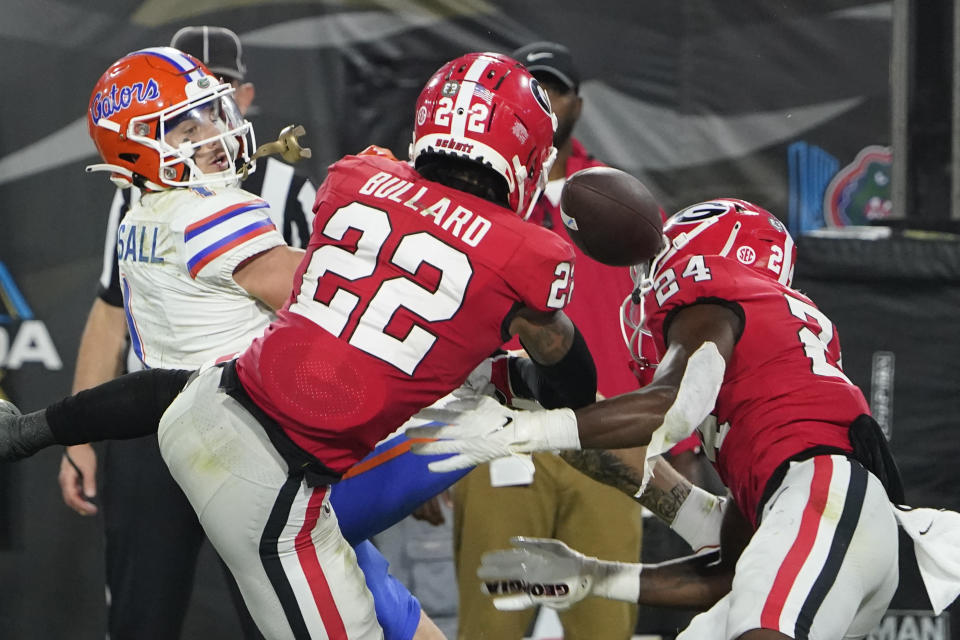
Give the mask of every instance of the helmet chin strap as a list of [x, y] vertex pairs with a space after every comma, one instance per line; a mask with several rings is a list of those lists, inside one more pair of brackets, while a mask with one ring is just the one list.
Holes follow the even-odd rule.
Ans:
[[543, 189], [549, 181], [549, 175], [558, 156], [558, 151], [555, 146], [551, 146], [546, 158], [543, 163], [542, 166], [539, 183], [539, 187]]
[[726, 242], [719, 255], [725, 257], [729, 254], [737, 237], [742, 224], [739, 220], [734, 225], [731, 232]]
[[[526, 168], [520, 162], [518, 156], [513, 156], [512, 161], [512, 168], [516, 183], [517, 196], [517, 206], [516, 213], [520, 215], [524, 220], [528, 219], [532, 211], [535, 198], [531, 198], [527, 204], [526, 208], [524, 208], [525, 182], [528, 176]], [[540, 195], [535, 190], [534, 196]]]
[[[648, 273], [649, 278], [653, 278], [662, 264], [663, 264], [678, 251], [687, 245], [691, 241], [710, 227], [719, 221], [719, 216], [712, 216], [703, 220], [690, 232], [683, 232], [679, 234], [671, 240], [665, 235], [666, 245], [662, 251], [652, 259]], [[734, 229], [727, 241], [727, 245], [721, 255], [726, 255], [735, 239], [740, 227], [739, 221], [734, 227]]]
[[[117, 187], [122, 189], [129, 188], [134, 185], [135, 174], [127, 168], [107, 163], [100, 163], [86, 166], [85, 172], [90, 172], [107, 171], [111, 173], [110, 180]], [[147, 190], [158, 191], [168, 188], [145, 179], [143, 179], [143, 185]]]
[[[547, 156], [541, 167], [541, 172], [538, 179], [536, 187], [524, 211], [517, 211], [524, 220], [528, 220], [541, 194], [549, 181], [549, 174], [557, 157], [557, 149], [551, 146]], [[519, 160], [515, 155], [514, 160], [514, 170], [516, 175], [520, 197], [518, 202], [523, 203], [523, 184], [527, 177], [527, 172], [525, 167], [519, 166]]]

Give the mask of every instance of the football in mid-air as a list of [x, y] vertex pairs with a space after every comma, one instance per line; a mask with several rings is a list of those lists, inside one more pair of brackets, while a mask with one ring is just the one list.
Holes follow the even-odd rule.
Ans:
[[614, 266], [629, 266], [646, 262], [660, 251], [662, 243], [662, 220], [660, 207], [653, 196], [638, 179], [623, 171], [610, 167], [591, 167], [572, 174], [565, 182], [561, 196], [561, 216], [566, 230], [574, 244], [588, 256], [602, 263]]

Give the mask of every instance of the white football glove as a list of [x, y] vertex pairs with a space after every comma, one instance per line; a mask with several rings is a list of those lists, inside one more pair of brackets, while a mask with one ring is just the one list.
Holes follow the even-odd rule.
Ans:
[[[440, 426], [410, 427], [405, 434], [414, 441], [410, 449], [415, 453], [423, 455], [458, 454], [445, 459], [429, 463], [428, 468], [435, 472], [445, 472], [469, 467], [512, 454], [563, 449], [580, 449], [575, 413], [569, 409], [530, 411], [518, 411], [502, 405], [489, 396], [474, 396], [457, 399], [440, 408], [428, 407], [416, 414], [415, 418], [444, 423]], [[432, 440], [428, 442], [415, 442], [419, 439]]]
[[510, 540], [515, 548], [484, 553], [477, 576], [483, 581], [482, 592], [493, 597], [493, 604], [498, 610], [511, 611], [542, 605], [559, 610], [565, 610], [589, 595], [637, 603], [642, 565], [602, 561], [575, 551], [559, 540], [536, 538], [515, 537]]

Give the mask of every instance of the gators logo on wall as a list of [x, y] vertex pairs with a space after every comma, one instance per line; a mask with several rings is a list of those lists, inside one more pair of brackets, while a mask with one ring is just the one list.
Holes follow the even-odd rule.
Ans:
[[861, 150], [854, 161], [837, 172], [829, 183], [824, 194], [823, 210], [825, 223], [829, 226], [867, 225], [889, 217], [892, 211], [890, 188], [892, 164], [892, 153], [890, 147], [872, 145]]

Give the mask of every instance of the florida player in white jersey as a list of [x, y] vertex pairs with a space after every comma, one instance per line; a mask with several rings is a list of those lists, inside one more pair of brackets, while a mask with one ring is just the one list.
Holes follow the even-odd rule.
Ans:
[[418, 429], [415, 436], [449, 438], [422, 445], [422, 452], [461, 454], [432, 466], [445, 469], [508, 453], [539, 450], [540, 430], [565, 434], [557, 438], [576, 442], [573, 448], [611, 448], [647, 445], [651, 458], [699, 428], [704, 448], [733, 496], [726, 523], [732, 529], [740, 513], [749, 541], [738, 560], [732, 536], [722, 562], [711, 565], [701, 557], [662, 566], [604, 562], [584, 556], [553, 540], [518, 539], [516, 549], [488, 554], [478, 572], [492, 594], [504, 594], [497, 606], [507, 609], [542, 604], [564, 608], [591, 593], [643, 604], [708, 608], [678, 637], [688, 639], [862, 638], [878, 624], [898, 584], [898, 514], [891, 504], [904, 501], [896, 469], [861, 391], [843, 375], [836, 329], [811, 300], [790, 287], [796, 250], [782, 223], [762, 208], [739, 200], [721, 199], [692, 206], [672, 217], [664, 227], [665, 247], [638, 283], [646, 322], [662, 358], [652, 383], [643, 389], [580, 409], [521, 414], [480, 399], [463, 409], [429, 410], [428, 415], [459, 424]]
[[[148, 368], [187, 369], [242, 351], [263, 330], [289, 295], [293, 274], [304, 252], [287, 247], [274, 225], [268, 202], [240, 188], [234, 160], [247, 161], [253, 144], [252, 128], [235, 109], [229, 97], [234, 88], [218, 81], [193, 58], [169, 47], [137, 51], [112, 66], [92, 94], [90, 130], [106, 163], [94, 167], [111, 171], [115, 182], [143, 189], [117, 229], [117, 257], [126, 318], [134, 354]], [[377, 595], [378, 616], [390, 639], [403, 640], [441, 636], [408, 591], [386, 573], [386, 563], [369, 542], [362, 542], [358, 548], [371, 590]], [[118, 135], [125, 125], [140, 137]], [[356, 543], [366, 537], [358, 534], [350, 539]]]

